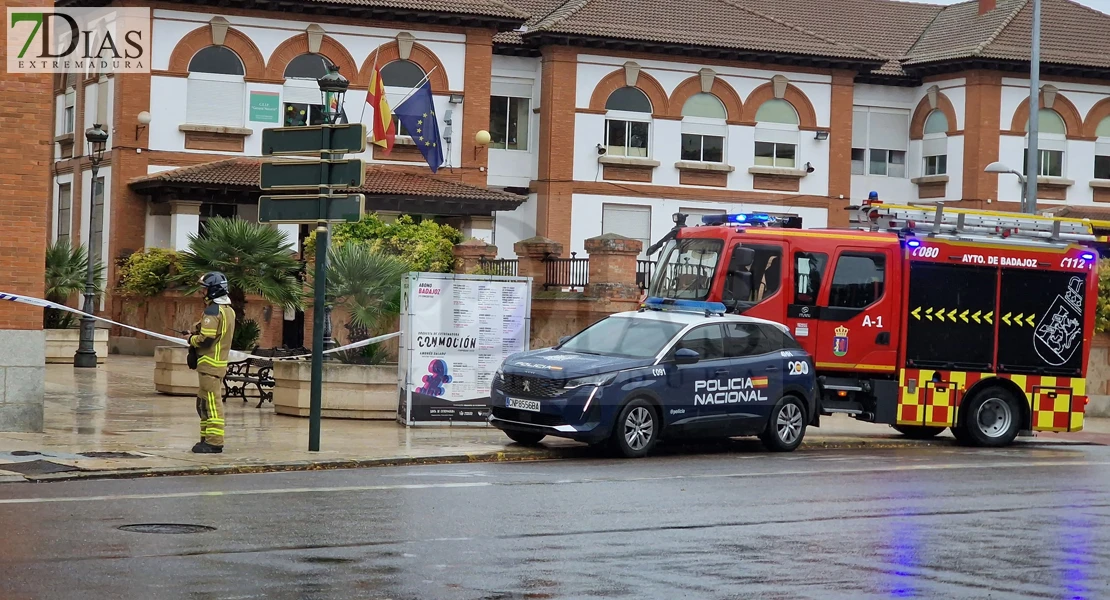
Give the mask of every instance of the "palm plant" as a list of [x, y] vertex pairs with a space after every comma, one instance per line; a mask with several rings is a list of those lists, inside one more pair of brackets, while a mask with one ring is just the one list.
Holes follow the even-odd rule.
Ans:
[[[61, 239], [48, 246], [45, 261], [45, 299], [58, 304], [65, 304], [71, 296], [83, 293], [85, 289], [88, 262], [86, 250], [83, 246], [71, 247], [68, 240]], [[44, 327], [52, 329], [71, 327], [76, 317], [73, 313], [49, 308], [44, 310]], [[105, 266], [98, 260], [94, 267], [94, 287], [96, 295], [100, 296], [104, 291], [105, 279]]]
[[266, 225], [237, 218], [213, 217], [207, 221], [204, 235], [190, 235], [189, 249], [179, 254], [180, 266], [179, 280], [195, 293], [199, 288], [198, 279], [208, 271], [220, 271], [227, 277], [230, 286], [229, 295], [236, 314], [237, 327], [243, 322], [247, 293], [256, 293], [275, 306], [302, 307], [301, 283], [296, 276], [302, 265], [294, 258], [294, 249], [283, 232]]
[[400, 291], [402, 278], [410, 269], [410, 265], [401, 258], [357, 242], [344, 242], [329, 248], [327, 279], [325, 294], [326, 302], [333, 307], [343, 307], [351, 319], [347, 327], [351, 334], [349, 344], [369, 337], [388, 319], [397, 315], [400, 310]]

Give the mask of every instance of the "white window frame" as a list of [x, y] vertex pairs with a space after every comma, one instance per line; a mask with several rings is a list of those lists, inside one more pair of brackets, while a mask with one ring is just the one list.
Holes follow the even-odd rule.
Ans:
[[[192, 125], [205, 125], [231, 127], [244, 127], [246, 115], [246, 84], [244, 76], [196, 72], [189, 74], [187, 81], [186, 116], [185, 123]], [[194, 104], [200, 100], [193, 97], [193, 93], [211, 97], [211, 101], [219, 101], [220, 110], [206, 110]]]
[[[681, 135], [698, 135], [701, 139], [701, 147], [698, 160], [681, 159], [687, 162], [700, 162], [708, 164], [728, 164], [728, 127], [725, 119], [718, 119], [688, 116], [683, 118], [681, 125]], [[710, 161], [704, 160], [704, 140], [706, 136], [722, 138], [722, 156], [720, 161]]]
[[[947, 174], [947, 133], [935, 133], [933, 134], [924, 134], [922, 142], [922, 161], [923, 175], [927, 176]], [[930, 174], [927, 167], [929, 158], [941, 157], [945, 157], [945, 171]], [[930, 147], [943, 146], [943, 152], [930, 151]]]
[[[779, 168], [796, 168], [803, 163], [801, 148], [800, 130], [798, 126], [778, 123], [759, 122], [755, 128], [755, 135], [753, 147], [753, 165], [760, 166], [767, 166]], [[760, 165], [756, 162], [757, 158], [754, 153], [757, 143], [771, 143], [775, 145], [772, 153], [772, 165]], [[789, 145], [794, 147], [794, 165], [778, 165], [777, 150], [778, 145]]]
[[[651, 114], [631, 111], [607, 111], [605, 116], [604, 135], [604, 146], [607, 151], [607, 155], [634, 158], [648, 159], [652, 158], [653, 119]], [[629, 147], [628, 143], [631, 137], [631, 126], [634, 122], [647, 124], [648, 128], [645, 156], [633, 156], [628, 154]], [[610, 121], [625, 122], [625, 135], [626, 141], [624, 146], [625, 152], [621, 154], [612, 153], [608, 138]]]
[[[1095, 145], [1095, 153], [1096, 161], [1098, 157], [1105, 157], [1110, 158], [1110, 137], [1104, 137], [1097, 137]], [[1110, 177], [1100, 180], [1105, 181], [1110, 180]], [[1092, 168], [1092, 176], [1094, 174]]]
[[[1038, 152], [1040, 156], [1039, 164], [1040, 170], [1039, 177], [1056, 177], [1061, 178], [1065, 177], [1068, 170], [1068, 166], [1067, 139], [1066, 134], [1058, 134], [1038, 133]], [[1047, 162], [1044, 158], [1046, 152], [1056, 152], [1060, 153], [1060, 174], [1050, 174], [1044, 172], [1045, 166]], [[1028, 161], [1029, 137], [1027, 134], [1025, 140], [1023, 156], [1023, 166]]]
[[63, 109], [61, 134], [72, 134], [75, 132], [76, 92], [74, 88], [71, 87], [66, 89], [63, 100]]
[[[910, 114], [908, 110], [892, 108], [857, 105], [853, 107], [853, 126], [852, 151], [863, 150], [862, 170], [858, 168], [860, 161], [852, 160], [852, 174], [870, 177], [885, 177], [897, 179], [905, 179], [911, 177], [907, 163], [909, 152], [909, 141]], [[903, 135], [898, 138], [897, 143], [883, 143], [876, 141], [872, 135], [872, 116], [878, 114], [898, 116], [904, 120]], [[872, 151], [886, 151], [885, 174], [876, 174], [872, 172]], [[902, 175], [890, 175], [890, 165], [898, 163], [891, 162], [891, 152], [903, 152]], [[866, 115], [866, 121], [861, 132], [859, 126], [860, 115]], [[921, 164], [924, 170], [924, 159]], [[930, 134], [930, 138], [937, 134]]]
[[[491, 107], [496, 99], [504, 99], [506, 104], [506, 116], [505, 131], [507, 137], [509, 129], [508, 124], [513, 99], [523, 101], [527, 103], [526, 117], [523, 124], [518, 122], [518, 133], [523, 129], [525, 133], [525, 148], [509, 147], [507, 138], [504, 148], [494, 147], [491, 140], [491, 149], [524, 152], [529, 152], [532, 144], [532, 138], [530, 129], [532, 109], [532, 98], [518, 95], [511, 95], [497, 94], [491, 92], [490, 99]], [[492, 129], [492, 114], [491, 116], [491, 131]]]
[[[636, 237], [631, 239], [636, 239], [642, 242], [642, 248], [638, 258], [642, 258], [646, 256], [646, 251], [651, 243], [651, 230], [653, 214], [651, 206], [647, 205], [615, 203], [602, 203], [601, 226], [602, 235], [609, 233], [616, 233], [621, 236], [625, 234], [609, 230], [606, 226], [606, 210], [613, 209], [618, 211], [631, 212], [646, 213], [647, 221], [646, 237]], [[624, 220], [618, 218], [618, 220], [623, 222]]]
[[[55, 243], [63, 237], [70, 241], [71, 247], [73, 243], [72, 236], [73, 210], [73, 181], [71, 179], [64, 181], [57, 181], [56, 185], [55, 220], [53, 238]], [[64, 209], [69, 217], [63, 221], [62, 214], [62, 200], [63, 196], [62, 192], [63, 188], [68, 188], [69, 195], [68, 202], [68, 206]]]

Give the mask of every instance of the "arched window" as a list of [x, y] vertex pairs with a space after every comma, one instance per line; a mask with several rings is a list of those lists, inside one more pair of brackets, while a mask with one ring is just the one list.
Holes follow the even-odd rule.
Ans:
[[765, 101], [758, 109], [756, 113], [755, 152], [755, 164], [759, 166], [788, 168], [795, 168], [797, 164], [797, 150], [800, 138], [798, 111], [788, 101], [776, 98]]
[[188, 80], [186, 121], [190, 124], [236, 127], [243, 127], [246, 99], [245, 69], [241, 58], [232, 50], [223, 46], [208, 46], [200, 50], [190, 59]]
[[[1064, 171], [1063, 166], [1065, 158], [1067, 128], [1063, 119], [1055, 110], [1043, 108], [1038, 111], [1038, 150], [1040, 164], [1039, 177], [1062, 177]], [[1023, 172], [1027, 172], [1028, 158], [1028, 152], [1024, 152]], [[1026, 148], [1028, 148], [1028, 141], [1029, 121], [1027, 120], [1025, 128], [1026, 134]]]
[[947, 132], [949, 128], [949, 123], [945, 114], [939, 110], [933, 110], [926, 119], [924, 126], [923, 148], [924, 166], [924, 176], [943, 175], [947, 174]]
[[724, 163], [725, 140], [727, 136], [726, 111], [725, 106], [717, 96], [705, 92], [692, 95], [683, 105], [682, 115], [681, 160], [688, 161]]
[[1106, 117], [1101, 121], [1096, 129], [1097, 136], [1094, 175], [1095, 179], [1103, 179], [1110, 180], [1110, 117]]
[[407, 60], [397, 60], [389, 63], [381, 68], [382, 79], [385, 86], [392, 87], [406, 88], [406, 91], [420, 84], [426, 75], [424, 71], [417, 63]]
[[307, 53], [298, 56], [289, 62], [284, 71], [285, 83], [283, 87], [283, 120], [285, 126], [302, 126], [323, 124], [325, 120], [321, 96], [317, 79], [326, 74], [329, 67], [334, 63], [322, 54]]
[[649, 142], [652, 108], [651, 103], [646, 94], [637, 88], [627, 86], [618, 89], [611, 94], [606, 103], [606, 146], [608, 155], [647, 158], [649, 154]]

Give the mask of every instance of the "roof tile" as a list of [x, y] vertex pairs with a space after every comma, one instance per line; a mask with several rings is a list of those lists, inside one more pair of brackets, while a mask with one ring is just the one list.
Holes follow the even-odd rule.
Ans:
[[[393, 195], [464, 200], [500, 201], [517, 204], [525, 199], [522, 195], [470, 185], [422, 172], [401, 167], [378, 165], [367, 165], [365, 185], [350, 192], [355, 193]], [[132, 179], [128, 184], [135, 189], [180, 185], [217, 186], [235, 188], [260, 188], [260, 167], [264, 160], [257, 158], [233, 158], [175, 169]]]

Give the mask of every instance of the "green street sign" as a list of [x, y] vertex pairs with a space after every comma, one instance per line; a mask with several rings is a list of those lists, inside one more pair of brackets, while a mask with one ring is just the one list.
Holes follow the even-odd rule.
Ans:
[[[352, 153], [363, 153], [366, 149], [366, 126], [360, 123], [352, 124], [270, 128], [263, 129], [262, 135], [262, 154], [267, 156], [274, 155], [315, 155], [325, 151], [339, 154]], [[327, 148], [323, 147], [323, 128], [330, 129], [330, 142]]]
[[259, 223], [315, 223], [321, 220], [332, 222], [357, 222], [363, 217], [365, 198], [363, 194], [326, 196], [326, 218], [320, 219], [320, 195], [261, 196], [259, 202], [258, 217]]
[[[362, 159], [349, 159], [332, 161], [312, 160], [301, 160], [281, 162], [267, 162], [261, 164], [260, 188], [267, 191], [276, 190], [316, 190], [323, 184], [335, 188], [358, 188], [365, 184], [365, 165]], [[321, 163], [328, 163], [328, 180], [325, 184], [321, 179]]]

